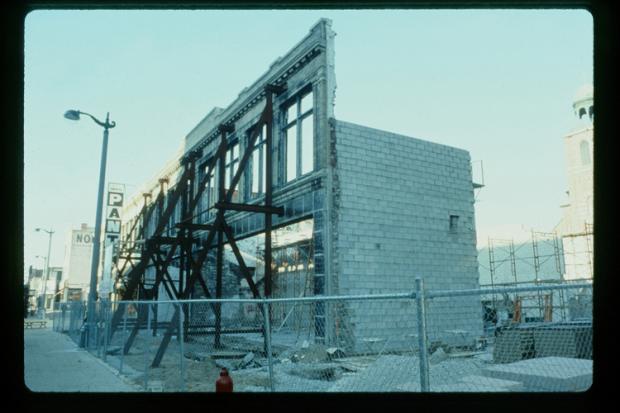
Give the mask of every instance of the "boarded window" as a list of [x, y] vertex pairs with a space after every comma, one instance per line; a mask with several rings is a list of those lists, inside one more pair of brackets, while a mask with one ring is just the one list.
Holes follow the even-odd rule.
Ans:
[[457, 215], [450, 215], [449, 220], [449, 228], [450, 232], [456, 232], [458, 228], [458, 224], [459, 216]]

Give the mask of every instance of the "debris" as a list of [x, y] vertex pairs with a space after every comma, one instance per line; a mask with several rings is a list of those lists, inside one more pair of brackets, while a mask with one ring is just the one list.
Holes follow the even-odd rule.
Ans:
[[116, 346], [114, 347], [109, 347], [107, 350], [107, 354], [110, 355], [116, 355], [120, 353], [121, 348], [120, 346]]
[[438, 364], [445, 360], [449, 357], [441, 347], [439, 347], [429, 358], [430, 365], [431, 364]]
[[248, 352], [238, 364], [239, 369], [240, 368], [243, 368], [249, 365], [254, 360], [255, 356], [253, 352]]
[[236, 370], [236, 366], [231, 362], [225, 359], [215, 359], [215, 365], [220, 368], [225, 368], [229, 371], [231, 371]]
[[160, 380], [152, 380], [148, 382], [147, 392], [163, 392], [164, 390], [164, 383]]
[[448, 357], [453, 358], [473, 357], [476, 356], [486, 354], [488, 353], [481, 351], [454, 351], [450, 353], [449, 352]]
[[189, 351], [184, 354], [185, 358], [196, 361], [203, 361], [209, 359], [209, 354], [197, 352]]
[[360, 368], [350, 363], [341, 363], [343, 364], [339, 364], [340, 368], [345, 371], [350, 372], [355, 372], [359, 371]]
[[308, 364], [300, 365], [289, 371], [289, 374], [305, 378], [316, 380], [320, 380], [333, 381], [338, 379], [343, 375], [339, 367], [330, 363], [318, 363], [316, 364]]
[[337, 358], [341, 358], [345, 356], [345, 355], [344, 351], [339, 348], [336, 347], [326, 348], [327, 356], [327, 360], [332, 360]]
[[478, 354], [480, 355], [475, 355], [474, 358], [481, 361], [485, 363], [493, 363], [493, 357], [492, 353], [484, 352], [486, 353]]
[[[371, 392], [404, 391], [394, 388], [401, 380], [406, 381], [414, 379], [419, 375], [419, 362], [415, 357], [407, 356], [384, 355], [371, 362], [365, 367], [361, 366], [359, 371], [354, 374], [344, 376], [333, 384], [327, 391], [330, 392]], [[434, 373], [437, 369], [431, 369], [430, 374]], [[352, 360], [347, 364], [354, 364]]]
[[216, 359], [240, 359], [247, 355], [246, 354], [245, 352], [231, 351], [219, 351], [211, 354], [211, 358]]
[[302, 349], [298, 353], [300, 360], [306, 363], [315, 363], [328, 361], [328, 354], [324, 345], [318, 344], [313, 344], [306, 348]]
[[309, 342], [306, 340], [305, 339], [302, 343], [301, 348], [303, 349], [307, 349], [309, 346]]

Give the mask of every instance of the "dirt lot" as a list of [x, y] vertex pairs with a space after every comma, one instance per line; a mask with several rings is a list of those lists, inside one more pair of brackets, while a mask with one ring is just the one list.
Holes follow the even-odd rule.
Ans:
[[[251, 342], [244, 342], [238, 339], [222, 337], [223, 348], [214, 351], [211, 338], [198, 337], [183, 344], [184, 355], [183, 359], [185, 390], [200, 392], [215, 392], [215, 381], [219, 378], [221, 369], [216, 363], [216, 359], [211, 357], [214, 353], [221, 354], [224, 358], [217, 358], [222, 362], [233, 366], [241, 362], [243, 356], [250, 352], [254, 354], [257, 361], [253, 361], [247, 368], [240, 370], [231, 369], [230, 374], [234, 382], [235, 391], [267, 391], [269, 387], [269, 376], [266, 359], [262, 358], [262, 350], [261, 346]], [[123, 357], [124, 369], [134, 383], [144, 386], [145, 369], [147, 365], [148, 382], [149, 388], [153, 391], [175, 392], [181, 389], [181, 377], [179, 344], [175, 337], [171, 340], [159, 366], [155, 368], [150, 367], [161, 341], [161, 337], [154, 337], [144, 334], [137, 336], [128, 354]], [[115, 337], [109, 349], [119, 348], [121, 344], [121, 337]]]
[[[213, 348], [213, 336], [193, 337], [183, 344], [184, 383], [181, 378], [179, 342], [174, 337], [170, 342], [159, 367], [155, 368], [150, 367], [161, 341], [161, 336], [154, 337], [143, 332], [136, 339], [129, 353], [124, 356], [124, 373], [138, 385], [144, 386], [146, 366], [148, 377], [148, 390], [156, 392], [213, 392], [222, 366], [228, 366], [234, 385], [234, 390], [244, 392], [267, 392], [271, 390], [270, 385], [268, 363], [259, 337], [251, 339], [241, 336], [222, 336], [222, 348]], [[371, 354], [342, 357], [330, 360], [325, 346], [311, 344], [304, 347], [287, 348], [275, 346], [273, 360], [274, 387], [276, 392], [385, 391], [419, 391], [419, 374], [417, 357], [413, 354]], [[430, 377], [433, 384], [457, 383], [460, 377], [480, 373], [488, 361], [475, 357], [448, 357], [445, 353], [443, 358], [433, 357], [431, 361]], [[118, 336], [110, 346], [119, 350], [122, 336]], [[118, 355], [111, 358], [118, 360]]]

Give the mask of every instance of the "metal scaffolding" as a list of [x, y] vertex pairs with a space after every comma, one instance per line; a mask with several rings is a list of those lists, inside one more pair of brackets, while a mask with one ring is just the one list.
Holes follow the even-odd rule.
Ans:
[[[565, 270], [564, 256], [566, 252], [561, 243], [562, 241], [556, 233], [531, 231], [531, 256], [517, 253], [522, 249], [526, 247], [528, 243], [521, 243], [516, 248], [513, 240], [488, 239], [489, 268], [491, 287], [506, 286], [515, 286], [529, 284], [539, 285], [569, 282], [564, 278]], [[559, 311], [558, 315], [563, 319], [567, 319], [567, 310], [568, 306], [564, 291], [560, 290], [555, 298], [551, 295], [538, 292], [533, 295], [516, 295], [512, 297], [504, 297], [500, 302], [494, 294], [491, 301], [493, 311], [497, 311], [499, 307], [508, 307], [514, 321], [521, 321], [522, 316], [527, 322], [527, 310], [533, 310], [539, 317], [531, 317], [531, 312], [529, 319], [537, 319], [541, 321], [551, 321], [555, 310]], [[510, 279], [503, 282], [498, 282], [498, 270], [509, 263], [510, 269], [508, 275]], [[585, 233], [578, 235], [591, 234], [586, 227]], [[525, 264], [526, 270], [522, 266], [519, 271], [519, 264]], [[528, 272], [531, 267], [532, 273]]]

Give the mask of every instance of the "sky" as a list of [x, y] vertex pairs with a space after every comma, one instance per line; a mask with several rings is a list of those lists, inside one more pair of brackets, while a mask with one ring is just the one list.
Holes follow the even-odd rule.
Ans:
[[67, 233], [85, 223], [94, 226], [103, 129], [86, 117], [76, 122], [62, 117], [68, 108], [87, 112], [104, 121], [107, 112], [117, 126], [110, 130], [106, 181], [126, 184], [128, 196], [153, 175], [170, 159], [196, 124], [215, 106], [224, 107], [305, 36], [320, 17], [330, 18], [336, 35], [336, 118], [342, 120], [469, 150], [472, 158], [474, 178], [480, 182], [482, 169], [485, 187], [476, 191], [476, 227], [479, 248], [485, 245], [487, 237], [506, 238], [526, 230], [551, 231], [561, 219], [560, 205], [566, 201], [567, 184], [563, 137], [576, 126], [571, 104], [578, 89], [593, 79], [593, 20], [586, 10], [260, 10], [35, 10], [26, 16], [24, 39], [24, 275], [30, 265], [41, 268], [48, 249], [48, 235], [34, 230], [38, 227], [53, 231], [50, 266], [62, 266]]

